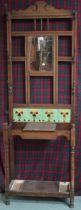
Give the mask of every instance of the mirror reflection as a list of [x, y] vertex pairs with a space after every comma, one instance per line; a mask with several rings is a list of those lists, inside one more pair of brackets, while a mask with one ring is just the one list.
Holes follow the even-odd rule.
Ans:
[[36, 37], [31, 37], [30, 40], [30, 70], [43, 71], [48, 71], [52, 70], [52, 48], [53, 40], [51, 36], [40, 36]]

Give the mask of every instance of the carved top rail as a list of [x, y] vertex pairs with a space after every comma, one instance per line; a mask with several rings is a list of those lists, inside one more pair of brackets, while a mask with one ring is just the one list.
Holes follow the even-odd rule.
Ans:
[[22, 19], [29, 18], [37, 18], [39, 17], [44, 18], [42, 17], [46, 18], [44, 17], [48, 18], [46, 17], [52, 18], [50, 17], [61, 18], [73, 18], [71, 17], [75, 15], [75, 12], [69, 10], [61, 9], [57, 9], [53, 6], [51, 6], [44, 1], [39, 1], [37, 2], [33, 5], [32, 5], [27, 8], [23, 10], [13, 10], [11, 14], [11, 18], [14, 19], [20, 19], [24, 18]]

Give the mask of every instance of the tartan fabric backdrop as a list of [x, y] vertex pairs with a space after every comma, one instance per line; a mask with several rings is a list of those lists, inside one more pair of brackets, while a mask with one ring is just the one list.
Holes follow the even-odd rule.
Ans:
[[[16, 178], [22, 179], [23, 178], [27, 179], [54, 180], [69, 180], [69, 147], [68, 142], [64, 139], [59, 139], [53, 143], [53, 141], [38, 141], [34, 140], [29, 142], [25, 141], [22, 144], [22, 140], [17, 137], [15, 143], [15, 158]], [[78, 19], [77, 24], [78, 24], [77, 31], [78, 38], [77, 47], [77, 69], [76, 73], [77, 81], [77, 88], [76, 92], [77, 98], [77, 102], [76, 100], [77, 105], [76, 109], [77, 109], [78, 118], [76, 120], [76, 149], [75, 156], [76, 172], [75, 176], [76, 180], [75, 190], [77, 193], [81, 193], [81, 145], [80, 138], [81, 140], [81, 115], [80, 117], [81, 111], [81, 96], [80, 91], [81, 83], [80, 79], [81, 73], [80, 74], [81, 62], [81, 46], [80, 42], [81, 38], [80, 39], [81, 33], [81, 0], [75, 1], [77, 0], [48, 0], [47, 3], [53, 4], [56, 8], [73, 9], [71, 10], [77, 9], [77, 15]], [[5, 119], [5, 111], [7, 108], [7, 76], [6, 53], [5, 29], [4, 7], [5, 0], [0, 0], [0, 59], [0, 128], [2, 131], [2, 126]], [[39, 101], [39, 89], [40, 93], [41, 102], [47, 103], [52, 100], [51, 92], [52, 88], [52, 83], [51, 78], [45, 78], [45, 82], [42, 78], [37, 81], [35, 77], [35, 79], [31, 78], [31, 94], [33, 90], [33, 93], [31, 99], [31, 103]], [[71, 88], [67, 89], [67, 85], [71, 86], [70, 85], [70, 64], [59, 63], [59, 93], [60, 91], [59, 99], [59, 103], [70, 103], [70, 89]], [[13, 76], [14, 80], [13, 87], [17, 87], [18, 86], [17, 90], [14, 89], [14, 102], [21, 103], [25, 101], [24, 92], [24, 66], [23, 62], [21, 63], [13, 63]], [[23, 9], [35, 2], [34, 0], [8, 0], [8, 8], [10, 12], [13, 9], [18, 9], [22, 8]], [[4, 191], [4, 152], [2, 136], [0, 138], [0, 191]], [[65, 55], [68, 55], [70, 53], [68, 50], [66, 51], [68, 44], [68, 40], [59, 40], [59, 42], [60, 50], [63, 45], [63, 50], [59, 52], [60, 57], [65, 51]], [[13, 54], [16, 53], [19, 55], [19, 53], [23, 54], [24, 52], [18, 48], [14, 49], [14, 44], [15, 40], [13, 40]], [[62, 30], [65, 26], [68, 30], [68, 23], [64, 23]], [[28, 28], [31, 30], [31, 20]], [[27, 26], [22, 23], [22, 27], [26, 28]], [[53, 26], [52, 22], [50, 22], [50, 28]], [[13, 29], [17, 27], [15, 22], [15, 25], [13, 25]], [[21, 40], [16, 40], [18, 45]], [[18, 27], [20, 31], [21, 26], [18, 26]], [[58, 25], [54, 25], [54, 27], [58, 27]], [[22, 39], [22, 45], [24, 44]], [[61, 47], [62, 41], [63, 43]], [[70, 29], [70, 22], [69, 27]], [[38, 25], [39, 28], [39, 22]]]

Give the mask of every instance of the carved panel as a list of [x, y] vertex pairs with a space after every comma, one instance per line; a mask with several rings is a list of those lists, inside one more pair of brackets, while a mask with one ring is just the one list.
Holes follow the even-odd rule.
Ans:
[[56, 16], [60, 15], [58, 16], [65, 15], [72, 15], [72, 12], [69, 10], [60, 9], [60, 10], [55, 8], [55, 7], [48, 4], [46, 3], [48, 2], [42, 1], [37, 1], [35, 4], [30, 6], [24, 10], [20, 10], [16, 11], [18, 10], [13, 10], [12, 13], [12, 18], [15, 18], [15, 16], [19, 17], [20, 15], [20, 17], [24, 16], [24, 18], [28, 16], [32, 17], [32, 16], [36, 17], [35, 16], [37, 17], [40, 16], [44, 17], [43, 16], [47, 17], [45, 16], [50, 16], [48, 17], [56, 15]]

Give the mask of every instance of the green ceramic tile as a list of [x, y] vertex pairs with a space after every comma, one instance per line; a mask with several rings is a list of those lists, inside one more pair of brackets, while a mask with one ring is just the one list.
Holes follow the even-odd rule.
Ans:
[[57, 122], [57, 110], [55, 109], [43, 109], [43, 121], [46, 122], [50, 121], [51, 122]]
[[14, 108], [13, 111], [13, 120], [16, 122], [22, 122], [27, 121], [27, 109], [25, 108]]
[[13, 111], [13, 120], [16, 122], [22, 122], [26, 121], [27, 122], [31, 122], [36, 121], [37, 122], [42, 121], [42, 113], [41, 109], [36, 109], [24, 108], [20, 109], [22, 108], [14, 108]]
[[58, 109], [58, 122], [69, 123], [71, 120], [71, 110], [69, 109]]
[[29, 118], [30, 122], [41, 122], [42, 120], [42, 110], [40, 109], [32, 109], [34, 108], [27, 110], [29, 114]]

